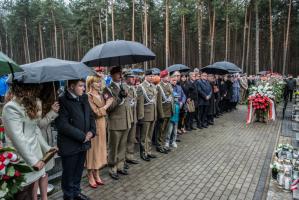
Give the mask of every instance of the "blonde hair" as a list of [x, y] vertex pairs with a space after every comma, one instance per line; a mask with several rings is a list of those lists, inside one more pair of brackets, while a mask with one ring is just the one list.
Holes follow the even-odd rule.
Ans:
[[105, 86], [105, 82], [104, 79], [98, 76], [88, 76], [86, 80], [86, 92], [88, 93], [91, 89], [93, 83], [96, 82], [101, 82], [101, 91], [103, 90]]

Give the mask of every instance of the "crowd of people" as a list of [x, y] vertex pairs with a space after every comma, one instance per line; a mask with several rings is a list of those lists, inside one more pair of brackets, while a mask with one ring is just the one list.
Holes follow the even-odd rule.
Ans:
[[[131, 70], [125, 70], [120, 67], [113, 67], [110, 71], [111, 82], [106, 84], [105, 67], [96, 67], [97, 75], [90, 76], [85, 80], [72, 80], [68, 81], [66, 88], [59, 96], [59, 100], [56, 100], [56, 92], [53, 88], [53, 83], [39, 85], [14, 82], [11, 87], [6, 103], [3, 109], [3, 121], [7, 138], [7, 143], [13, 146], [28, 165], [32, 166], [37, 170], [26, 174], [26, 181], [22, 190], [15, 194], [15, 199], [37, 199], [37, 191], [39, 187], [42, 200], [47, 199], [47, 187], [48, 183], [47, 172], [55, 166], [53, 160], [47, 163], [43, 162], [43, 155], [51, 149], [57, 149], [62, 162], [62, 170], [61, 185], [65, 200], [88, 200], [87, 196], [81, 193], [80, 184], [84, 168], [87, 169], [88, 182], [90, 187], [95, 189], [104, 183], [100, 176], [100, 169], [108, 165], [111, 178], [118, 181], [122, 175], [129, 175], [129, 169], [132, 165], [139, 164], [138, 153], [141, 159], [148, 162], [158, 157], [155, 152], [163, 154], [171, 154], [173, 149], [178, 148], [183, 135], [193, 130], [204, 129], [214, 125], [216, 119], [224, 114], [235, 110], [238, 103], [245, 104], [248, 94], [248, 88], [256, 83], [257, 77], [242, 75], [220, 75], [208, 74], [197, 69], [186, 73], [162, 71], [151, 69], [145, 71], [144, 76], [137, 75]], [[57, 147], [51, 131], [51, 125], [55, 126], [58, 132], [57, 139]]]

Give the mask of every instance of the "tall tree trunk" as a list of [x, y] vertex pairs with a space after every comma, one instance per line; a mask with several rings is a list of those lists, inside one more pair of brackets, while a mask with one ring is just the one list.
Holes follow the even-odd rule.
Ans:
[[216, 8], [214, 5], [213, 12], [212, 25], [211, 36], [210, 43], [211, 41], [210, 50], [211, 48], [210, 53], [210, 63], [211, 65], [214, 61], [214, 57], [215, 53], [214, 51], [215, 47], [214, 47], [215, 31], [215, 24], [216, 18], [215, 20], [216, 16]]
[[62, 42], [62, 55], [63, 55], [62, 57], [65, 61], [66, 57], [65, 44], [64, 29], [61, 25]]
[[54, 38], [55, 52], [55, 56], [57, 59], [58, 55], [58, 50], [57, 47], [58, 49], [57, 44], [57, 32], [56, 21], [54, 15], [53, 10], [51, 10], [53, 22], [54, 32]]
[[27, 22], [26, 17], [25, 20], [25, 33], [26, 37], [25, 38], [26, 46], [27, 60], [30, 64], [31, 61], [30, 57], [29, 44], [28, 33]]
[[197, 14], [198, 19], [196, 20], [198, 20], [197, 24], [199, 25], [197, 26], [198, 32], [198, 65], [201, 69], [202, 65], [202, 0], [201, 0], [199, 1], [198, 2], [198, 10], [197, 8], [198, 14]]
[[42, 28], [40, 22], [39, 24], [39, 37], [40, 41], [39, 44], [40, 42], [40, 47], [41, 59], [44, 59], [44, 50], [43, 43]]
[[109, 34], [108, 30], [109, 32], [108, 21], [108, 8], [109, 4], [107, 2], [107, 6], [105, 16], [105, 21], [106, 25], [105, 23], [106, 28], [105, 26], [106, 36], [106, 42], [110, 41], [109, 40]]
[[11, 37], [9, 38], [10, 44], [10, 58], [13, 59], [14, 57], [13, 53], [13, 49], [12, 38]]
[[96, 46], [95, 45], [95, 39], [94, 30], [94, 26], [92, 16], [91, 18], [91, 30], [92, 34], [91, 32], [92, 36], [92, 47]]
[[[144, 0], [144, 44], [147, 48], [148, 46], [148, 7], [147, 0]], [[148, 63], [146, 61], [144, 67], [145, 67], [145, 71], [148, 67]]]
[[252, 19], [251, 10], [248, 10], [249, 14], [248, 30], [247, 39], [247, 43], [246, 58], [246, 66], [245, 64], [247, 71], [248, 69], [248, 74], [249, 72], [249, 67], [250, 69], [249, 64], [250, 48], [250, 46], [251, 42], [250, 44], [251, 39], [250, 41], [251, 37], [251, 21]]
[[22, 35], [23, 45], [23, 49], [25, 61], [25, 63], [29, 63], [28, 60], [27, 52], [25, 39], [24, 36], [25, 35]]
[[2, 49], [2, 39], [0, 34], [0, 51], [4, 51]]
[[286, 71], [286, 70], [287, 54], [289, 42], [289, 32], [290, 26], [291, 14], [292, 0], [290, 0], [289, 3], [288, 15], [287, 26], [286, 36], [284, 48], [283, 61], [283, 67], [282, 74], [285, 75]]
[[185, 28], [185, 17], [184, 13], [181, 17], [181, 38], [182, 48], [181, 46], [182, 50], [181, 49], [182, 53], [182, 64], [186, 64], [186, 55], [185, 51], [186, 47], [186, 38], [185, 33], [186, 35]]
[[112, 26], [112, 39], [114, 42], [115, 38], [115, 34], [114, 19], [114, 0], [112, 0], [111, 3], [111, 16], [112, 24], [111, 22]]
[[[8, 54], [8, 34], [7, 31], [5, 32], [5, 48], [6, 48], [6, 51], [5, 52], [6, 54]], [[26, 21], [25, 21], [25, 24], [26, 24]], [[25, 29], [27, 30], [25, 26]], [[26, 20], [26, 19], [25, 19]]]
[[245, 14], [244, 21], [243, 35], [243, 39], [242, 52], [242, 61], [241, 66], [243, 71], [244, 71], [245, 59], [246, 41], [246, 37], [247, 25], [248, 27], [247, 22], [247, 16], [248, 8], [246, 4]]
[[228, 1], [226, 1], [226, 25], [225, 32], [226, 30], [225, 39], [225, 59], [227, 62], [228, 58], [228, 54], [229, 52], [228, 53], [229, 41], [229, 36], [228, 38], [229, 34], [229, 21], [228, 10], [229, 4], [228, 6]]
[[101, 18], [101, 14], [100, 12], [98, 17], [99, 19], [100, 32], [100, 36], [101, 40], [100, 38], [101, 43], [105, 42], [103, 40], [103, 34], [102, 23]]
[[271, 0], [269, 0], [269, 21], [270, 31], [269, 29], [270, 33], [270, 69], [272, 73], [273, 71], [273, 67], [274, 69], [273, 62], [273, 38], [272, 23], [272, 4]]
[[135, 0], [132, 0], [132, 41], [135, 41]]
[[[152, 49], [152, 22], [150, 18], [149, 21], [149, 48]], [[150, 67], [152, 67], [152, 65], [153, 61], [150, 61]]]
[[255, 17], [256, 34], [256, 38], [255, 43], [256, 41], [255, 54], [255, 73], [257, 74], [259, 71], [259, 17], [258, 12], [259, 12], [258, 8], [259, 2], [258, 0], [255, 3], [255, 15], [256, 19]]
[[165, 36], [166, 34], [165, 39], [165, 67], [167, 68], [169, 65], [169, 0], [165, 0], [165, 9], [166, 13], [165, 20]]
[[77, 38], [76, 36], [77, 50], [77, 59], [79, 62], [80, 58], [80, 47], [79, 34], [77, 30], [77, 36], [76, 34]]

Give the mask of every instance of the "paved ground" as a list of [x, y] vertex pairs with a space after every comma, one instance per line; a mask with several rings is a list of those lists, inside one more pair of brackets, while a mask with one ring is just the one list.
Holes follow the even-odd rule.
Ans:
[[[163, 155], [159, 154], [159, 158], [154, 160], [149, 163], [143, 162], [136, 166], [130, 167], [130, 176], [122, 177], [120, 181], [112, 181], [108, 176], [105, 169], [103, 177], [107, 184], [95, 190], [88, 187], [85, 179], [82, 185], [84, 193], [96, 200], [98, 199], [117, 200], [132, 200], [157, 199], [161, 200], [200, 199], [256, 199], [258, 200], [266, 198], [269, 180], [269, 168], [270, 162], [277, 138], [280, 125], [280, 119], [267, 125], [258, 122], [245, 127], [246, 107], [242, 106], [236, 111], [225, 115], [221, 118], [216, 120], [215, 125], [207, 129], [194, 131], [182, 136], [182, 141], [176, 150], [167, 155]], [[61, 199], [62, 195], [61, 190], [51, 196], [50, 199]]]

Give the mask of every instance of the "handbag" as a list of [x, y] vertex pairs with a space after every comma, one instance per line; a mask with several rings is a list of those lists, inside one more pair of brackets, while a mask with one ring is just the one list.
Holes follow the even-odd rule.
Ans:
[[[43, 157], [41, 160], [42, 161], [46, 164], [55, 156], [58, 151], [57, 149], [50, 149]], [[37, 169], [34, 167], [33, 166], [34, 170], [38, 171], [38, 169]]]
[[190, 113], [195, 112], [195, 108], [194, 101], [192, 100], [186, 103], [188, 112]]

